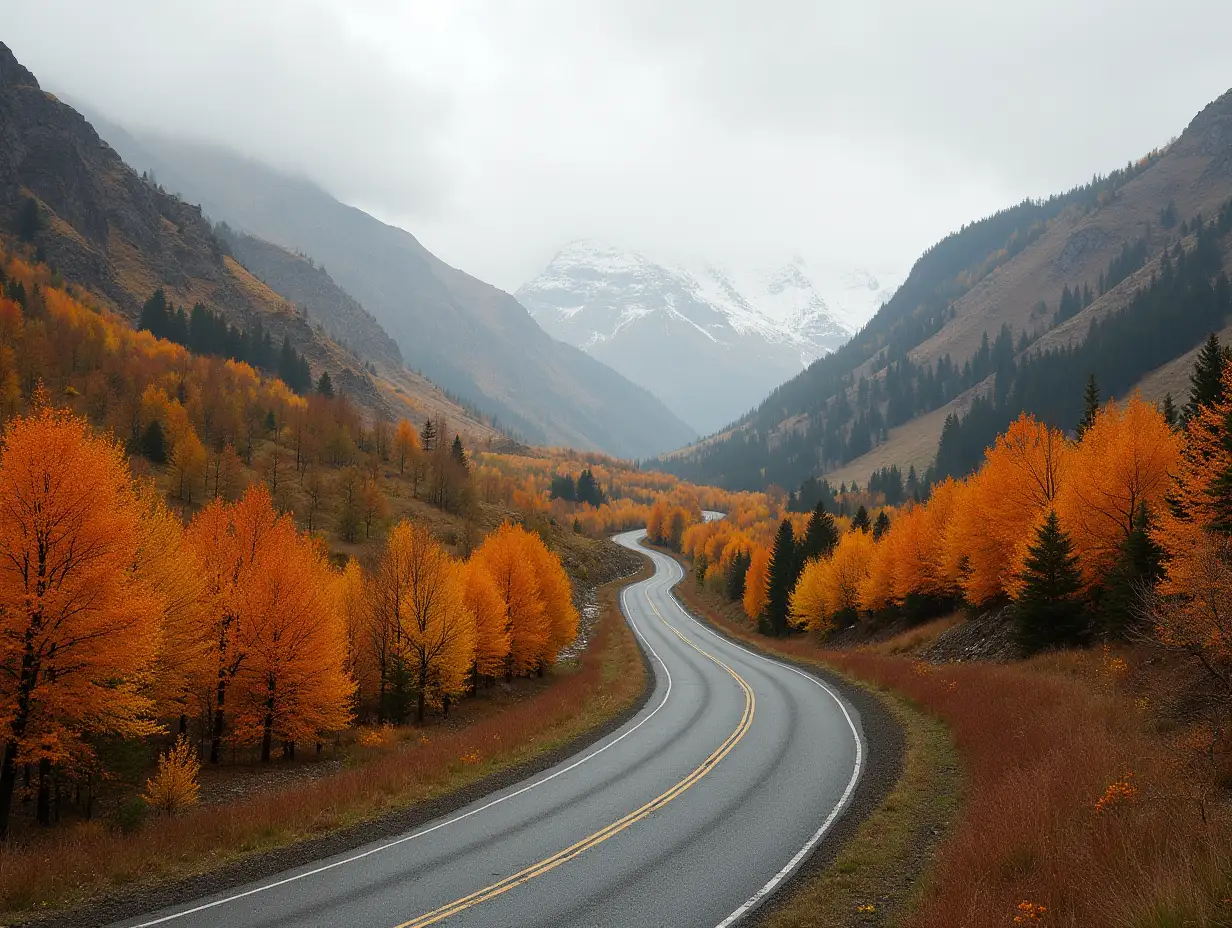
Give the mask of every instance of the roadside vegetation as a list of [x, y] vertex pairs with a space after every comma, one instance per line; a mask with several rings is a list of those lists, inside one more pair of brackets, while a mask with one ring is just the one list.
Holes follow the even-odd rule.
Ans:
[[947, 480], [892, 508], [868, 491], [852, 500], [849, 488], [819, 502], [811, 515], [776, 517], [750, 507], [719, 523], [689, 522], [682, 532], [660, 531], [657, 539], [691, 558], [692, 589], [731, 630], [776, 651], [824, 663], [851, 678], [891, 690], [946, 723], [968, 780], [956, 826], [941, 845], [926, 888], [909, 912], [882, 918], [869, 908], [853, 913], [850, 923], [913, 925], [1217, 926], [1232, 923], [1232, 645], [1224, 610], [1232, 595], [1229, 549], [1232, 522], [1232, 362], [1213, 335], [1196, 363], [1187, 406], [1154, 408], [1137, 397], [1103, 404], [1093, 377], [1086, 386], [1083, 417], [1069, 435], [1023, 415], [987, 450], [981, 467], [964, 481]]
[[[624, 580], [610, 583], [599, 589], [600, 616], [586, 649], [556, 666], [549, 681], [529, 678], [482, 692], [447, 720], [439, 719], [423, 728], [371, 724], [355, 729], [330, 751], [331, 773], [253, 792], [242, 799], [202, 803], [175, 816], [150, 816], [140, 829], [122, 829], [97, 821], [54, 831], [35, 845], [9, 848], [0, 854], [0, 920], [9, 921], [19, 914], [90, 901], [98, 895], [131, 885], [170, 879], [219, 867], [239, 857], [267, 851], [380, 817], [449, 794], [552, 753], [630, 709], [642, 693], [646, 678], [643, 661], [635, 640], [619, 611], [617, 593]], [[206, 791], [215, 783], [208, 775], [201, 784]]]

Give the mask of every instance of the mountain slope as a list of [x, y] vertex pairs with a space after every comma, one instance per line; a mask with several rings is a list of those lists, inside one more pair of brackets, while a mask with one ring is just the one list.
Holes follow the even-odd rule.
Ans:
[[499, 440], [499, 433], [442, 394], [435, 386], [406, 372], [391, 378], [373, 377], [356, 358], [316, 329], [283, 294], [276, 292], [239, 263], [196, 206], [192, 206], [132, 170], [79, 113], [40, 88], [36, 79], [0, 42], [0, 229], [18, 231], [66, 281], [90, 291], [106, 305], [136, 320], [141, 307], [156, 289], [163, 289], [172, 303], [187, 308], [199, 302], [234, 325], [247, 329], [259, 322], [278, 345], [285, 336], [308, 361], [314, 378], [328, 370], [335, 386], [373, 414], [406, 416], [419, 424], [426, 415], [443, 415], [475, 441]]
[[551, 339], [513, 297], [439, 261], [410, 234], [341, 203], [314, 185], [221, 149], [144, 134], [114, 131], [100, 121], [130, 165], [153, 173], [163, 185], [198, 203], [210, 217], [287, 249], [311, 255], [345, 291], [355, 297], [397, 343], [406, 362], [448, 390], [469, 400], [529, 441], [600, 449], [624, 456], [644, 456], [686, 443], [695, 434], [647, 391], [632, 384], [580, 350]]
[[[1005, 408], [1016, 396], [1030, 410], [1043, 388], [1018, 380], [1041, 352], [1086, 343], [1093, 319], [1117, 319], [1101, 336], [1107, 344], [1123, 344], [1117, 357], [1089, 350], [1072, 358], [1110, 381], [1106, 391], [1120, 393], [1161, 363], [1160, 350], [1187, 353], [1204, 335], [1192, 319], [1168, 332], [1167, 316], [1180, 306], [1151, 295], [1154, 316], [1134, 316], [1143, 332], [1161, 330], [1166, 336], [1142, 334], [1147, 350], [1111, 330], [1132, 324], [1121, 311], [1137, 305], [1138, 291], [1150, 286], [1149, 266], [1167, 249], [1192, 252], [1197, 245], [1192, 228], [1199, 213], [1207, 225], [1232, 193], [1232, 95], [1226, 94], [1202, 111], [1173, 144], [1092, 183], [1044, 201], [1028, 201], [963, 228], [935, 245], [918, 260], [904, 285], [852, 342], [775, 390], [759, 408], [726, 433], [670, 456], [665, 466], [694, 479], [722, 482], [731, 486], [796, 485], [807, 476], [821, 474], [864, 481], [873, 469], [890, 464], [921, 466], [934, 458], [948, 415], [964, 413], [982, 397]], [[1069, 428], [1065, 404], [1051, 399], [1037, 409]], [[1202, 316], [1201, 326], [1223, 327], [1216, 313]], [[1214, 288], [1218, 262], [1204, 284]], [[1079, 375], [1062, 369], [1058, 382]]]
[[584, 350], [663, 399], [668, 407], [699, 431], [711, 432], [732, 421], [780, 381], [847, 340], [854, 330], [834, 317], [798, 264], [790, 264], [739, 288], [728, 274], [708, 264], [691, 271], [654, 262], [640, 254], [579, 240], [564, 247], [538, 276], [517, 290], [516, 296], [550, 335]]
[[378, 361], [392, 367], [402, 366], [402, 357], [397, 345], [372, 316], [349, 294], [336, 285], [325, 269], [306, 256], [295, 254], [279, 246], [221, 225], [214, 230], [232, 254], [248, 271], [299, 306], [309, 320], [323, 325], [331, 339], [353, 349], [364, 359]]

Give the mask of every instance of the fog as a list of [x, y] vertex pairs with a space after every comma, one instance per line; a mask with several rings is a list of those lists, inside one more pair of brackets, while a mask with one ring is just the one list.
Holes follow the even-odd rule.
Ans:
[[209, 4], [28, 0], [7, 6], [3, 38], [48, 89], [84, 102], [131, 127], [219, 143], [310, 177], [340, 198], [410, 230], [445, 260], [511, 291], [536, 273], [562, 243], [583, 236], [659, 254], [749, 264], [799, 254], [815, 265], [904, 272], [922, 249], [963, 223], [1028, 196], [1047, 195], [1124, 164], [1177, 134], [1200, 108], [1232, 85], [1225, 37], [1232, 31], [1232, 3], [1178, 0], [1166, 6], [1110, 0], [1051, 0], [1015, 5], [959, 0], [831, 3], [733, 0], [517, 2], [326, 2], [322, 0], [223, 0]]

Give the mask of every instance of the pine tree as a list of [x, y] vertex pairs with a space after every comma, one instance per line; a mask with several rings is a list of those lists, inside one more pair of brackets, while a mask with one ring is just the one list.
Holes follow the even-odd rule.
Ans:
[[731, 558], [724, 578], [725, 582], [725, 593], [729, 601], [737, 602], [743, 600], [746, 578], [752, 558], [748, 552], [739, 552]]
[[870, 518], [867, 510], [865, 506], [861, 504], [853, 517], [851, 525], [852, 530], [857, 530], [867, 532], [871, 526]]
[[465, 469], [468, 463], [465, 450], [459, 435], [456, 434], [451, 447], [451, 457], [456, 464]]
[[1099, 605], [1100, 623], [1105, 634], [1111, 637], [1121, 637], [1133, 623], [1142, 593], [1158, 581], [1162, 573], [1162, 552], [1151, 536], [1151, 521], [1147, 507], [1143, 503], [1135, 516], [1133, 529], [1121, 545], [1117, 561], [1108, 573]]
[[1203, 408], [1218, 403], [1222, 398], [1222, 371], [1225, 357], [1217, 335], [1212, 333], [1198, 355], [1190, 381], [1190, 397], [1184, 412], [1187, 419], [1193, 417]]
[[1170, 391], [1165, 396], [1162, 408], [1162, 413], [1167, 424], [1173, 428], [1177, 427], [1179, 415]]
[[421, 430], [420, 437], [421, 445], [423, 452], [430, 452], [434, 450], [436, 445], [436, 427], [430, 418], [427, 418]]
[[795, 583], [797, 574], [796, 569], [793, 532], [790, 520], [784, 519], [778, 529], [771, 555], [768, 571], [766, 603], [759, 621], [759, 630], [764, 634], [777, 637], [783, 635], [788, 628], [790, 595]]
[[140, 449], [142, 454], [152, 463], [163, 464], [167, 459], [165, 435], [159, 420], [155, 417], [149, 424], [142, 435]]
[[1100, 393], [1095, 374], [1091, 372], [1084, 393], [1084, 412], [1076, 430], [1077, 434], [1080, 438], [1094, 422], [1100, 407]]
[[333, 397], [334, 393], [331, 380], [328, 371], [323, 371], [316, 385], [316, 392], [321, 395], [328, 398]]
[[822, 503], [818, 502], [811, 516], [803, 538], [797, 550], [800, 569], [807, 561], [828, 555], [838, 541], [838, 532], [833, 519]]
[[882, 510], [875, 521], [872, 532], [874, 540], [880, 540], [890, 527], [890, 521], [888, 516], [884, 510]]
[[1055, 511], [1051, 511], [1038, 531], [1036, 540], [1029, 548], [1022, 575], [1024, 587], [1016, 602], [1016, 617], [1020, 642], [1030, 652], [1054, 645], [1073, 643], [1081, 639], [1084, 630], [1081, 576], [1071, 540], [1061, 527]]

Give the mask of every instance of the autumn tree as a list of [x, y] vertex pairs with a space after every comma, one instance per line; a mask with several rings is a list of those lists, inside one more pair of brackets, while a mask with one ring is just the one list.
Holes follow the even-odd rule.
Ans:
[[286, 754], [293, 755], [296, 742], [319, 740], [324, 733], [341, 730], [348, 724], [354, 684], [345, 671], [348, 658], [346, 618], [324, 550], [314, 540], [298, 534], [290, 517], [278, 517], [260, 556], [241, 591], [237, 637], [246, 658], [236, 674], [235, 729], [241, 741], [260, 744], [261, 762], [269, 762], [274, 738], [282, 740]]
[[371, 585], [371, 608], [381, 625], [392, 631], [394, 659], [403, 662], [412, 677], [417, 699], [417, 720], [423, 722], [429, 697], [444, 702], [463, 691], [475, 654], [475, 615], [465, 607], [463, 578], [459, 566], [432, 537], [426, 528], [402, 521], [392, 530]]
[[1170, 475], [1179, 460], [1181, 441], [1158, 410], [1135, 393], [1123, 407], [1111, 403], [1095, 412], [1074, 452], [1064, 487], [1058, 495], [1056, 508], [1062, 524], [1072, 538], [1087, 587], [1095, 585], [1112, 569], [1127, 538], [1133, 533], [1140, 509], [1144, 506], [1151, 512], [1162, 506], [1170, 481]]
[[393, 454], [398, 463], [399, 475], [405, 475], [408, 464], [415, 467], [415, 458], [420, 449], [420, 443], [419, 436], [409, 421], [404, 418], [399, 421], [393, 437]]
[[749, 567], [746, 573], [743, 605], [746, 616], [751, 620], [758, 621], [765, 608], [770, 556], [770, 551], [759, 545], [751, 552]]
[[511, 644], [506, 661], [506, 676], [526, 674], [538, 669], [546, 653], [550, 634], [549, 619], [540, 595], [537, 572], [530, 558], [531, 533], [513, 523], [505, 523], [489, 535], [472, 555], [472, 559], [490, 574], [496, 584], [504, 606], [505, 626]]
[[475, 628], [475, 651], [472, 671], [475, 683], [481, 677], [494, 677], [503, 672], [510, 649], [510, 631], [506, 622], [506, 604], [496, 581], [482, 563], [472, 558], [466, 562], [462, 570], [463, 604], [473, 617]]
[[247, 659], [247, 622], [250, 591], [269, 553], [283, 533], [279, 531], [280, 516], [274, 511], [268, 488], [259, 483], [248, 490], [239, 502], [231, 505], [217, 499], [200, 511], [190, 523], [186, 536], [201, 565], [205, 586], [205, 611], [211, 631], [211, 661], [202, 683], [209, 694], [202, 700], [211, 710], [209, 763], [220, 763], [233, 683]]
[[18, 764], [39, 764], [39, 819], [48, 820], [47, 788], [51, 765], [90, 750], [86, 734], [107, 734], [138, 738], [156, 729], [147, 718], [152, 706], [138, 684], [158, 653], [161, 605], [144, 570], [133, 570], [139, 560], [142, 508], [134, 492], [123, 449], [109, 440], [93, 437], [84, 421], [49, 408], [43, 399], [32, 414], [8, 423], [0, 458], [0, 646], [5, 673], [0, 678], [0, 720], [5, 732], [3, 760], [0, 769], [0, 836], [6, 836]]

